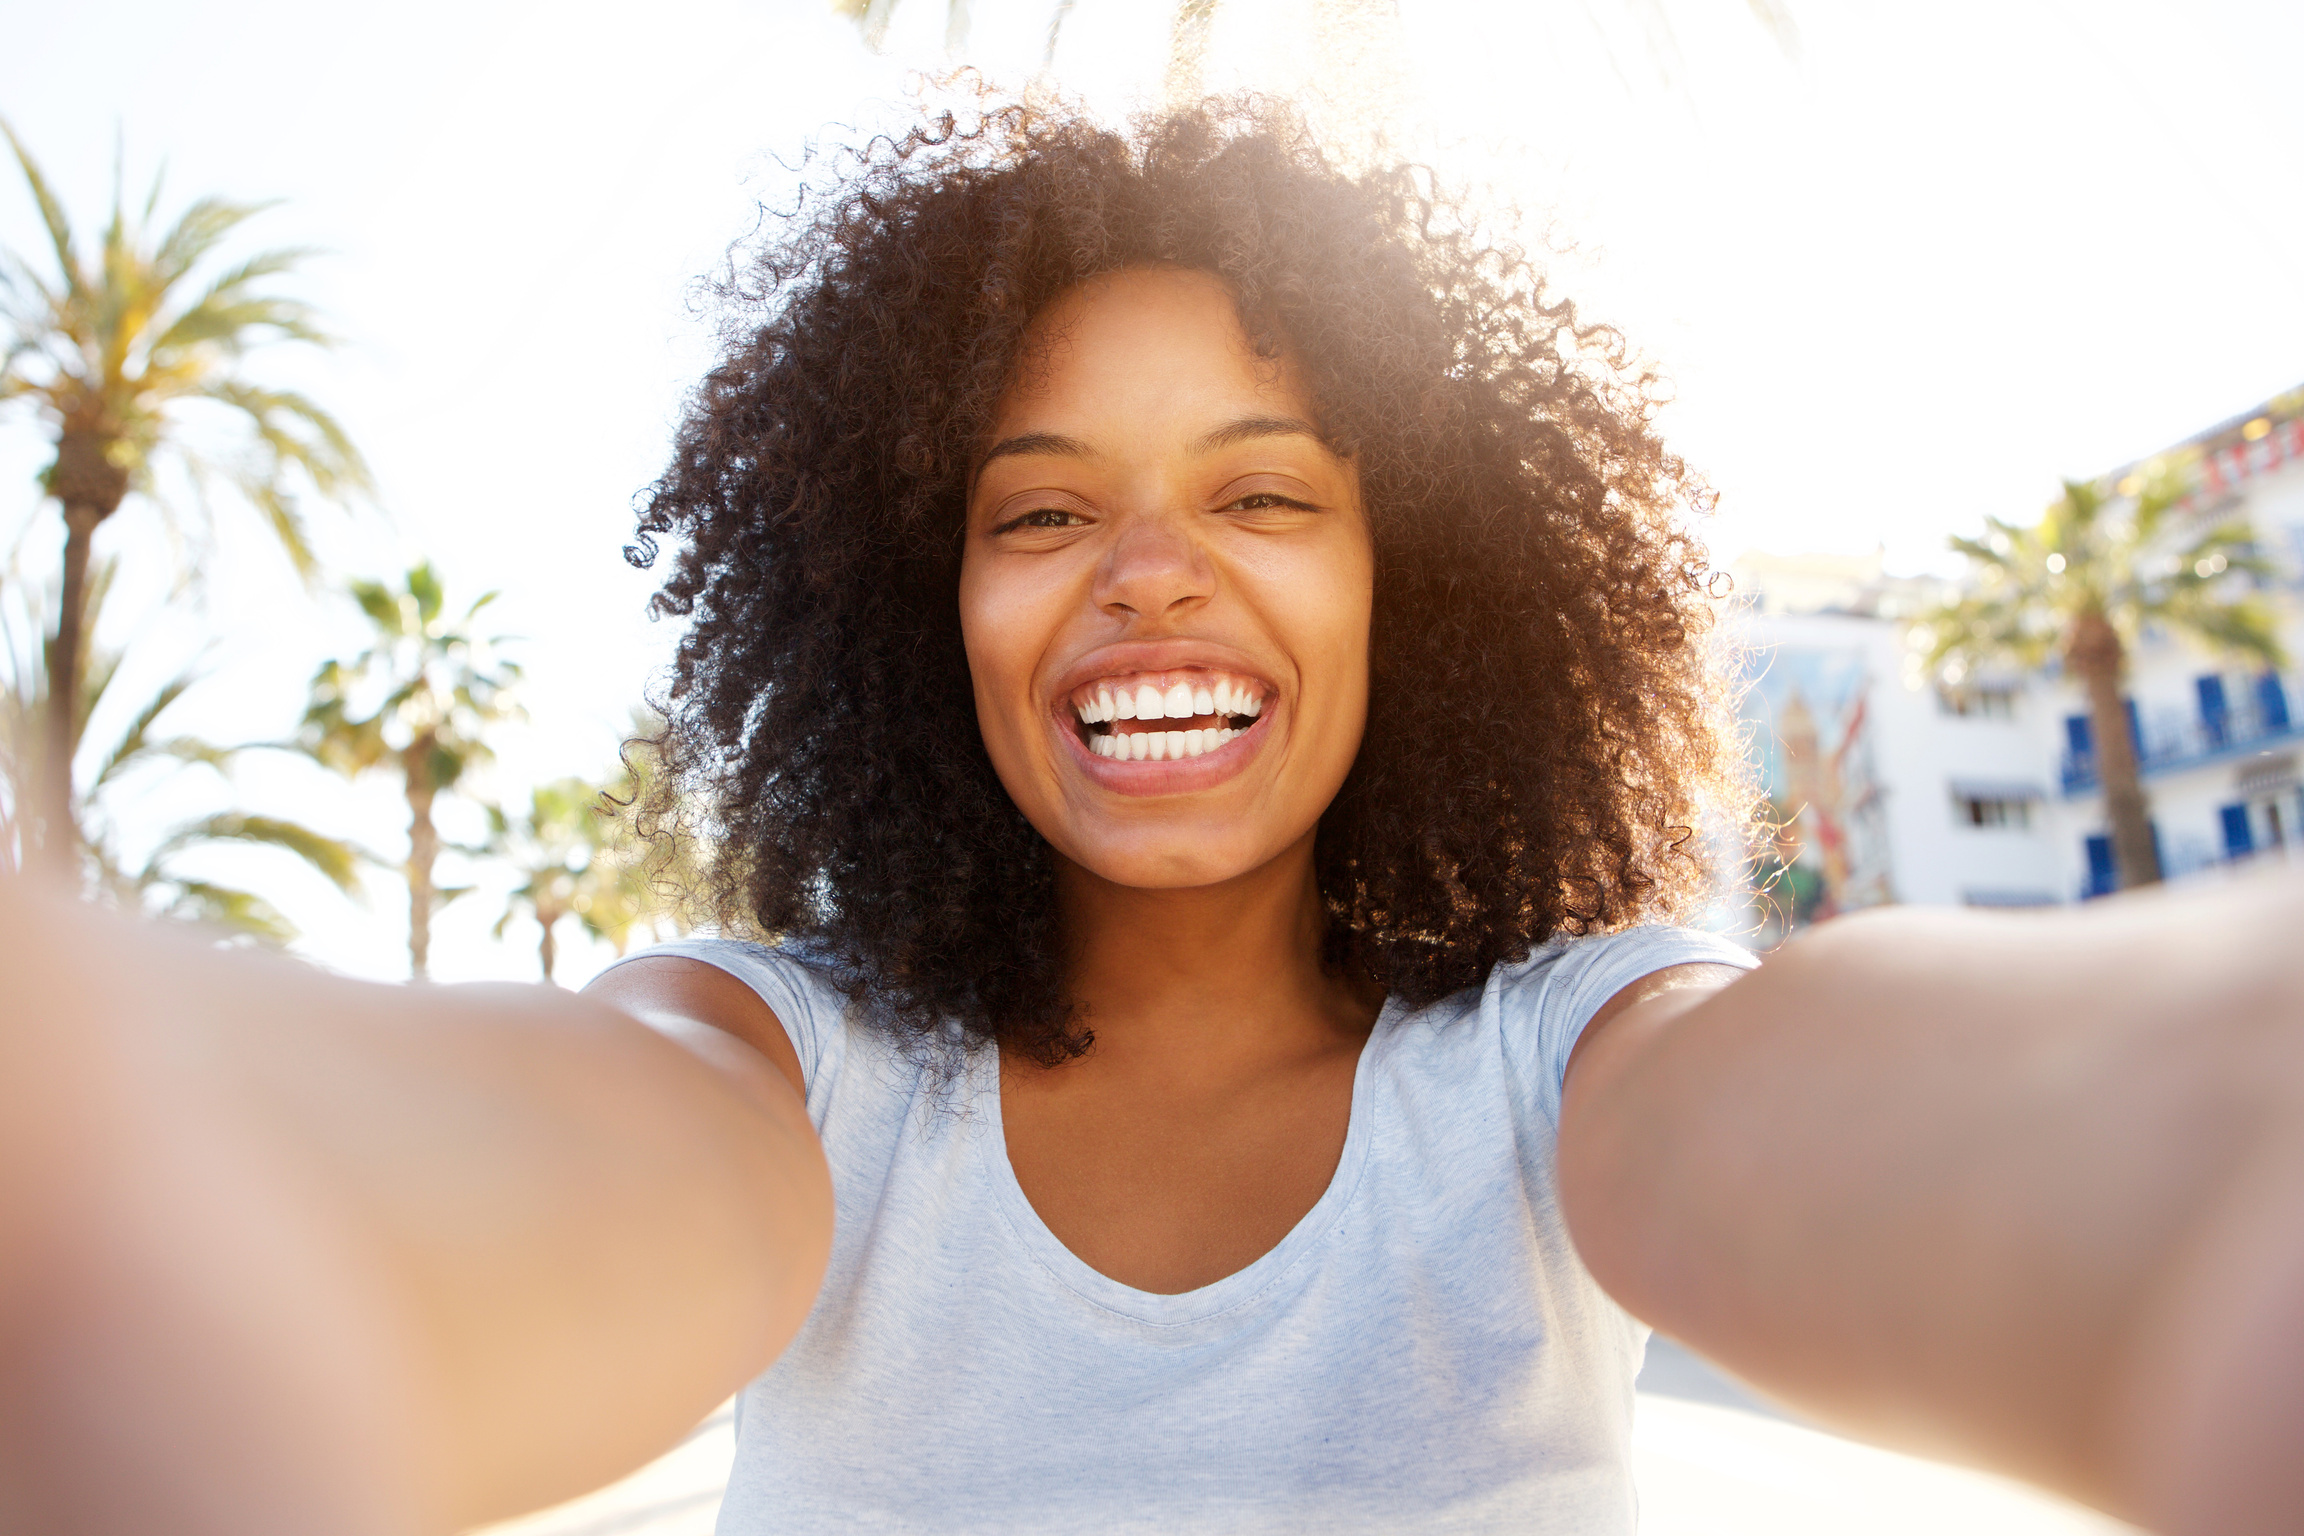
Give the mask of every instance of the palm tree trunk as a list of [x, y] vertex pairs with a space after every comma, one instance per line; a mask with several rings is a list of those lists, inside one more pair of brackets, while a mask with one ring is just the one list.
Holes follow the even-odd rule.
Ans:
[[87, 572], [95, 529], [120, 506], [128, 487], [128, 473], [113, 462], [111, 450], [118, 434], [105, 430], [102, 417], [82, 414], [69, 421], [58, 439], [56, 459], [47, 476], [47, 488], [62, 504], [67, 533], [56, 631], [48, 648], [48, 723], [41, 800], [41, 849], [49, 869], [69, 880], [77, 879], [79, 843], [72, 766], [79, 735], [81, 659], [86, 642]]
[[52, 872], [70, 880], [77, 868], [78, 850], [73, 765], [78, 736], [87, 572], [93, 533], [102, 516], [92, 505], [69, 503], [65, 506], [66, 538], [56, 631], [48, 648], [48, 713], [41, 815], [41, 853]]
[[539, 947], [539, 956], [542, 978], [548, 984], [555, 982], [554, 972], [556, 963], [556, 931], [557, 913], [549, 922], [539, 913], [541, 932]]
[[2116, 630], [2101, 613], [2085, 613], [2075, 620], [2065, 657], [2081, 681], [2088, 700], [2095, 755], [2122, 890], [2159, 882], [2163, 877], [2153, 837], [2132, 728], [2119, 685], [2124, 665], [2124, 648]]
[[430, 732], [418, 737], [402, 754], [407, 799], [410, 809], [409, 853], [405, 871], [409, 893], [409, 944], [412, 979], [421, 981], [428, 978], [429, 926], [435, 903], [433, 871], [439, 849], [439, 838], [431, 814], [436, 792], [430, 760], [434, 744]]

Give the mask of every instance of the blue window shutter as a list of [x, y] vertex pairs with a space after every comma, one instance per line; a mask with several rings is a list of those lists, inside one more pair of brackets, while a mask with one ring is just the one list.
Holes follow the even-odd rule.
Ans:
[[2084, 714], [2068, 715], [2065, 721], [2069, 751], [2076, 757], [2084, 757], [2092, 751], [2092, 733], [2090, 717]]
[[2231, 804], [2219, 808], [2225, 853], [2228, 858], [2241, 857], [2253, 852], [2252, 837], [2246, 804]]
[[2133, 698], [2125, 698], [2123, 704], [2132, 748], [2140, 762], [2144, 757], [2137, 706]]
[[2289, 705], [2281, 678], [2275, 672], [2266, 672], [2259, 677], [2256, 686], [2258, 709], [2264, 729], [2268, 732], [2286, 730], [2290, 724]]
[[2167, 866], [2163, 851], [2160, 833], [2156, 820], [2150, 820], [2148, 823], [2154, 863], [2164, 874]]
[[2229, 736], [2229, 709], [2223, 677], [2217, 674], [2198, 676], [2196, 684], [2203, 733], [2211, 751], [2226, 746]]
[[2088, 866], [2088, 886], [2086, 894], [2093, 897], [2111, 894], [2119, 887], [2111, 840], [2108, 835], [2090, 835], [2084, 840]]

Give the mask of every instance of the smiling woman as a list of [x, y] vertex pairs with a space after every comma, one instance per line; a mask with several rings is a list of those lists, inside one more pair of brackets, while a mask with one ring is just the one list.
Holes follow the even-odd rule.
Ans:
[[[1467, 987], [1548, 937], [1689, 914], [1706, 893], [1703, 807], [1731, 826], [1744, 805], [1704, 649], [1706, 568], [1685, 527], [1693, 490], [1647, 427], [1642, 377], [1586, 361], [1620, 351], [1407, 169], [1347, 177], [1282, 113], [1210, 108], [1159, 119], [1134, 138], [1013, 105], [867, 148], [737, 276], [731, 297], [756, 311], [705, 388], [641, 521], [640, 558], [671, 534], [683, 547], [658, 603], [689, 620], [673, 690], [664, 811], [686, 794], [714, 806], [720, 910], [743, 927], [810, 940], [840, 960], [854, 996], [892, 1026], [930, 1033], [953, 1022], [1050, 1062], [1079, 1052], [1100, 1026], [1063, 982], [1054, 857], [1078, 856], [1035, 799], [1090, 782], [1114, 792], [1077, 811], [1089, 818], [1213, 817], [1184, 867], [1204, 868], [1258, 798], [1284, 792], [1314, 838], [1327, 959], [1418, 1005]], [[1110, 678], [1225, 671], [1271, 711], [1198, 711], [1149, 734], [1142, 716], [1080, 722], [1078, 774], [1015, 774], [1027, 754], [1072, 750], [1051, 722], [1059, 691]], [[1204, 810], [1117, 808], [1133, 792], [1232, 777]], [[1096, 645], [1194, 643], [1202, 653], [1099, 658]], [[1013, 602], [1033, 615], [1014, 627], [960, 622]], [[1278, 651], [1279, 625], [1309, 625], [1300, 655]]]
[[2018, 920], [1910, 911], [1838, 920], [1770, 958], [1668, 923], [1705, 890], [1696, 827], [1742, 807], [1704, 653], [1704, 578], [1679, 469], [1646, 430], [1638, 379], [1569, 364], [1608, 347], [1406, 174], [1342, 175], [1284, 117], [1193, 110], [1125, 135], [1017, 108], [874, 145], [746, 270], [747, 314], [642, 513], [639, 556], [680, 543], [660, 604], [683, 616], [659, 821], [692, 807], [710, 831], [729, 934], [633, 955], [575, 998], [543, 990], [371, 988], [113, 926], [0, 880], [11, 1011], [0, 1015], [0, 1527], [219, 1535], [450, 1530], [604, 1482], [742, 1388], [723, 1531], [1631, 1532], [1631, 1389], [1649, 1319], [1826, 1423], [2012, 1472], [2186, 1536], [2288, 1532], [2304, 1492], [2304, 985], [2288, 958], [2304, 892], [2270, 883]]

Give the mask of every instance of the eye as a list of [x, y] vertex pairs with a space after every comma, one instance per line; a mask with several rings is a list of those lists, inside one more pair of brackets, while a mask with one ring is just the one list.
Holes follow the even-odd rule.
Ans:
[[1318, 510], [1307, 502], [1268, 491], [1258, 491], [1239, 497], [1220, 510], [1227, 511], [1247, 511], [1281, 509], [1308, 511]]
[[1077, 525], [1086, 521], [1079, 514], [1063, 508], [1047, 507], [1028, 511], [997, 526], [992, 531], [997, 535], [1023, 529], [1061, 529]]

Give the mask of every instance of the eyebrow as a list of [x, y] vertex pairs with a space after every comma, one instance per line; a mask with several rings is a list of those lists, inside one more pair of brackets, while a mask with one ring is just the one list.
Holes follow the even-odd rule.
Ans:
[[1314, 425], [1299, 418], [1272, 416], [1252, 416], [1238, 419], [1207, 432], [1190, 446], [1194, 453], [1208, 453], [1246, 441], [1277, 436], [1307, 436], [1325, 446], [1325, 437]]
[[[1325, 445], [1325, 437], [1314, 425], [1299, 418], [1276, 416], [1252, 416], [1235, 419], [1204, 434], [1189, 446], [1194, 454], [1210, 453], [1246, 441], [1279, 436], [1307, 436]], [[1005, 456], [1050, 455], [1084, 458], [1097, 457], [1096, 451], [1085, 442], [1055, 433], [1033, 432], [1002, 439], [987, 450], [976, 466], [977, 477], [994, 460]]]
[[1093, 448], [1080, 440], [1049, 432], [1033, 432], [1002, 439], [991, 446], [978, 462], [971, 480], [979, 476], [993, 460], [1006, 456], [1037, 455], [1054, 455], [1087, 458], [1096, 456]]

